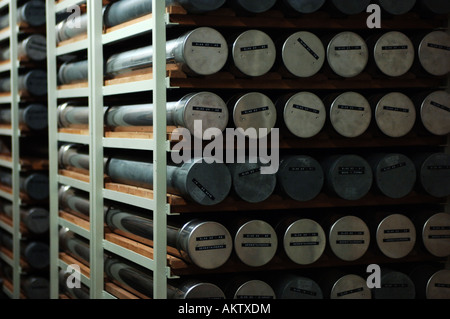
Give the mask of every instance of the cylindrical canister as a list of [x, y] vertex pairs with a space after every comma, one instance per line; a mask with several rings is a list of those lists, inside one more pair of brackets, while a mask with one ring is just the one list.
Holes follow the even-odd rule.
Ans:
[[283, 0], [283, 2], [287, 7], [289, 10], [293, 10], [299, 13], [304, 14], [312, 13], [318, 11], [324, 4], [326, 0]]
[[[40, 201], [48, 198], [49, 194], [49, 181], [48, 176], [40, 172], [34, 172], [19, 177], [20, 181], [20, 190], [24, 193], [28, 195], [31, 199]], [[10, 172], [0, 171], [0, 183], [5, 185], [12, 188], [12, 176]]]
[[[365, 40], [355, 32], [345, 31], [334, 36], [327, 44], [327, 61], [332, 70], [339, 76], [347, 78], [353, 77], [359, 75], [366, 68], [369, 58], [369, 51]], [[354, 3], [360, 3], [364, 1], [351, 2]]]
[[257, 1], [251, 0], [228, 0], [227, 2], [239, 10], [243, 11], [247, 13], [256, 14], [265, 12], [272, 8], [275, 4], [277, 0], [261, 0]]
[[441, 136], [446, 135], [450, 133], [450, 94], [443, 90], [438, 90], [429, 94], [423, 99], [420, 100], [418, 106], [420, 110], [420, 115], [421, 121], [426, 130], [432, 134]]
[[90, 216], [89, 211], [90, 211], [89, 196], [88, 194], [80, 190], [78, 190], [69, 186], [64, 185], [59, 188], [58, 196], [60, 209], [74, 214], [88, 221]]
[[[166, 41], [166, 61], [169, 63], [175, 63], [181, 65], [186, 73], [193, 73], [199, 75], [210, 75], [216, 73], [222, 69], [228, 58], [228, 47], [225, 38], [217, 31], [209, 27], [200, 27], [183, 34], [179, 38]], [[146, 46], [140, 48], [115, 54], [109, 57], [106, 62], [105, 75], [112, 76], [152, 66], [153, 56], [153, 46]]]
[[34, 276], [30, 275], [22, 279], [21, 286], [25, 295], [29, 299], [49, 299], [50, 295], [50, 284], [48, 279], [42, 276]]
[[232, 42], [230, 51], [233, 64], [240, 72], [246, 76], [254, 77], [261, 76], [269, 72], [275, 63], [276, 59], [276, 48], [274, 42], [268, 34], [260, 30], [251, 29], [239, 34]]
[[68, 84], [86, 82], [88, 81], [88, 60], [81, 60], [83, 61], [71, 62], [66, 62], [61, 65], [58, 71], [58, 79], [61, 85]]
[[82, 283], [81, 282], [80, 287], [69, 287], [68, 283], [67, 285], [68, 279], [70, 283], [70, 273], [67, 273], [65, 270], [61, 269], [59, 273], [59, 284], [60, 292], [67, 295], [72, 298], [75, 299], [90, 299], [90, 297], [89, 288], [87, 287]]
[[308, 201], [314, 199], [322, 190], [325, 178], [323, 170], [319, 162], [311, 156], [305, 155], [293, 155], [289, 156], [286, 156], [281, 159], [277, 175], [277, 184], [282, 193], [295, 200], [300, 201]]
[[[18, 45], [18, 59], [28, 59], [32, 61], [42, 61], [46, 59], [46, 39], [44, 35], [38, 34], [33, 34], [22, 40]], [[9, 48], [4, 48], [6, 49], [0, 50], [0, 60], [11, 60]]]
[[90, 249], [89, 242], [83, 238], [71, 231], [67, 228], [61, 228], [59, 232], [59, 243], [61, 247], [61, 250], [67, 253], [85, 265], [89, 267], [90, 259]]
[[414, 283], [416, 288], [416, 299], [450, 299], [450, 269], [445, 269], [439, 268], [433, 265], [426, 264], [422, 264], [417, 266], [411, 271], [410, 276]]
[[436, 213], [427, 218], [420, 226], [421, 233], [419, 236], [424, 246], [429, 253], [437, 257], [445, 257], [450, 256], [450, 214], [442, 212], [440, 213]]
[[279, 110], [283, 110], [283, 122], [291, 133], [300, 138], [309, 138], [318, 134], [323, 128], [326, 122], [327, 114], [324, 103], [318, 96], [311, 92], [304, 91], [298, 93], [281, 96], [276, 102], [276, 108]]
[[[20, 214], [21, 222], [23, 222], [27, 229], [34, 234], [38, 234], [38, 235], [47, 233], [49, 228], [49, 211], [42, 207], [28, 207], [26, 208], [20, 208]], [[4, 213], [9, 217], [12, 218], [13, 214], [13, 208], [11, 203], [4, 201], [0, 201], [0, 211]]]
[[261, 174], [261, 167], [269, 165], [267, 164], [263, 164], [260, 160], [260, 158], [246, 158], [243, 163], [233, 163], [227, 164], [232, 178], [232, 188], [237, 196], [241, 199], [247, 202], [256, 203], [266, 200], [274, 192], [276, 184], [276, 174]]
[[89, 125], [89, 106], [82, 106], [78, 107], [72, 102], [66, 102], [59, 105], [57, 109], [58, 119], [58, 127], [68, 127], [72, 125]]
[[329, 245], [332, 251], [339, 259], [347, 261], [354, 261], [362, 257], [368, 250], [370, 243], [370, 231], [366, 223], [360, 218], [356, 216], [349, 215], [343, 216], [336, 220], [331, 226], [328, 231], [328, 237]]
[[421, 65], [429, 74], [436, 76], [443, 76], [447, 75], [450, 71], [450, 35], [443, 31], [432, 31], [424, 36], [421, 41], [417, 49], [418, 51], [418, 58]]
[[84, 145], [70, 144], [66, 144], [61, 146], [58, 152], [58, 161], [61, 168], [68, 168], [73, 167], [87, 171], [89, 171], [89, 155], [86, 150], [88, 149]]
[[[274, 127], [276, 123], [277, 113], [274, 103], [267, 95], [257, 92], [249, 92], [251, 93], [242, 94], [234, 97], [226, 103], [233, 109], [233, 122], [236, 128], [240, 128], [245, 132], [249, 131], [253, 129], [255, 130], [256, 138], [266, 137]], [[248, 136], [254, 140], [255, 136]]]
[[[80, 35], [87, 33], [88, 23], [88, 16], [85, 12], [84, 14], [64, 20], [57, 24], [55, 28], [56, 34], [56, 39], [58, 43], [63, 41], [68, 40]], [[123, 2], [125, 1], [120, 1]]]
[[321, 40], [313, 33], [306, 31], [300, 31], [292, 34], [284, 41], [281, 52], [283, 64], [289, 72], [295, 76], [304, 78], [312, 76], [318, 73], [321, 69], [325, 62], [325, 49]]
[[366, 132], [370, 125], [372, 118], [372, 112], [370, 104], [366, 98], [361, 94], [356, 92], [350, 91], [338, 95], [338, 96], [333, 95], [326, 98], [326, 105], [329, 106], [329, 119], [335, 131], [342, 136], [350, 138], [358, 137], [359, 136]]
[[434, 197], [441, 198], [450, 196], [450, 155], [445, 153], [435, 153], [431, 154], [420, 154], [416, 155], [412, 158], [416, 165], [416, 169], [418, 173], [418, 183], [421, 190]]
[[416, 0], [404, 0], [400, 1], [396, 0], [377, 0], [376, 2], [380, 5], [383, 10], [392, 15], [401, 15], [407, 13], [413, 9], [416, 3]]
[[372, 299], [372, 291], [368, 288], [366, 280], [358, 274], [342, 272], [342, 271], [332, 269], [327, 272], [323, 273], [318, 281], [323, 291], [324, 298], [329, 299]]
[[[47, 122], [48, 118], [47, 113], [47, 107], [42, 104], [34, 103], [19, 109], [19, 123], [26, 125], [29, 129], [34, 130], [41, 130], [47, 128]], [[0, 109], [0, 123], [11, 123], [11, 109], [7, 108], [5, 109]]]
[[416, 241], [416, 230], [414, 225], [410, 218], [402, 214], [389, 214], [382, 219], [378, 224], [375, 234], [377, 246], [382, 253], [389, 258], [398, 259], [406, 257], [414, 248]]
[[275, 293], [272, 287], [266, 282], [262, 280], [256, 279], [250, 279], [243, 276], [235, 276], [237, 277], [228, 278], [224, 289], [223, 289], [227, 299], [233, 299], [246, 300], [259, 299], [257, 300], [266, 299], [264, 300], [276, 299]]
[[448, 1], [444, 0], [419, 0], [422, 7], [432, 13], [436, 14], [440, 14], [444, 15], [450, 13], [450, 4]]
[[386, 94], [374, 96], [368, 100], [371, 102], [375, 120], [377, 127], [386, 135], [393, 138], [406, 136], [413, 128], [416, 120], [416, 109], [412, 100], [405, 94], [398, 92], [391, 92]]
[[308, 277], [296, 274], [280, 274], [282, 275], [275, 276], [271, 283], [272, 286], [276, 294], [277, 299], [323, 299], [323, 293], [321, 288], [317, 282], [312, 279]]
[[358, 155], [349, 154], [347, 155], [337, 155], [331, 156], [324, 160], [322, 164], [326, 178], [326, 184], [329, 190], [341, 198], [348, 200], [357, 200], [365, 196], [370, 191], [373, 180], [373, 175], [372, 170], [369, 164], [365, 159]]
[[283, 219], [276, 225], [275, 229], [282, 243], [282, 246], [287, 257], [296, 264], [307, 265], [311, 264], [318, 260], [322, 255], [325, 249], [327, 241], [325, 232], [320, 224], [312, 219], [306, 218], [287, 217]]
[[406, 273], [401, 272], [383, 268], [381, 270], [381, 287], [372, 289], [372, 295], [374, 299], [415, 299], [415, 287], [414, 283], [410, 277]]
[[[27, 92], [34, 96], [43, 96], [47, 94], [47, 76], [46, 72], [38, 69], [33, 69], [25, 74], [19, 75], [18, 84], [18, 88], [20, 92]], [[10, 78], [2, 78], [0, 81], [0, 92], [11, 92], [11, 83]]]
[[[17, 9], [17, 14], [18, 24], [23, 23], [27, 24], [32, 27], [36, 27], [44, 25], [46, 21], [45, 10], [45, 2], [40, 0], [30, 0], [23, 5]], [[7, 14], [0, 18], [0, 30], [9, 26], [9, 15]]]
[[397, 153], [380, 153], [369, 156], [368, 161], [371, 165], [373, 170], [374, 180], [373, 186], [384, 195], [391, 198], [401, 198], [406, 196], [411, 193], [415, 186], [417, 173], [414, 163], [410, 158], [405, 155]]
[[337, 10], [341, 13], [347, 15], [354, 15], [359, 14], [366, 11], [367, 8], [370, 3], [370, 0], [349, 1], [347, 0], [331, 0], [326, 2], [330, 3], [329, 4], [330, 8]]
[[278, 240], [277, 235], [273, 227], [268, 223], [266, 221], [254, 219], [237, 225], [237, 229], [234, 233], [234, 249], [239, 260], [250, 267], [259, 267], [265, 265], [271, 261], [275, 255], [278, 247]]

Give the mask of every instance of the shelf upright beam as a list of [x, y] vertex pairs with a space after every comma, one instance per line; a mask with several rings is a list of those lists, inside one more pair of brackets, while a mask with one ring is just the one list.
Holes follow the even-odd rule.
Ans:
[[58, 158], [57, 154], [58, 150], [57, 101], [57, 68], [56, 45], [56, 39], [55, 28], [56, 24], [55, 7], [56, 5], [54, 0], [46, 0], [46, 27], [47, 49], [47, 69], [48, 103], [48, 130], [49, 148], [48, 152], [49, 160], [49, 214], [50, 264], [50, 271], [49, 275], [50, 287], [50, 299], [58, 299], [59, 293], [59, 278], [58, 274], [59, 270], [59, 241], [58, 237], [59, 223], [59, 218], [58, 214], [59, 210], [58, 199]]
[[103, 58], [102, 35], [103, 22], [102, 7], [102, 1], [94, 0], [87, 1], [88, 25], [88, 61], [89, 101], [90, 115], [89, 122], [90, 144], [89, 150], [90, 160], [89, 164], [90, 174], [90, 273], [91, 282], [90, 289], [90, 299], [102, 299], [104, 287], [103, 274], [104, 274], [103, 245], [104, 232], [103, 195], [104, 173], [103, 160], [104, 156], [103, 147], [103, 137], [104, 133], [103, 124]]
[[167, 157], [166, 138], [167, 134], [166, 107], [167, 98], [166, 93], [166, 54], [165, 50], [166, 44], [165, 1], [152, 1], [152, 44], [154, 49], [153, 66], [153, 102], [155, 106], [154, 123], [154, 143], [153, 160], [154, 164], [153, 168], [154, 184], [155, 182], [154, 192], [155, 210], [153, 211], [155, 227], [154, 240], [154, 259], [155, 263], [154, 278], [154, 299], [167, 299], [167, 267], [166, 263], [167, 249], [167, 239], [166, 235], [167, 223], [167, 187], [166, 183], [167, 167]]

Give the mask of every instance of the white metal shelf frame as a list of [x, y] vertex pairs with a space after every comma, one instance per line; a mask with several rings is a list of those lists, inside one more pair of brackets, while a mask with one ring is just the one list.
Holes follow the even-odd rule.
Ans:
[[[105, 250], [119, 255], [153, 271], [154, 283], [154, 299], [167, 299], [167, 280], [171, 270], [166, 266], [167, 255], [166, 221], [169, 208], [167, 202], [166, 171], [168, 151], [166, 121], [166, 61], [165, 57], [166, 25], [165, 3], [161, 1], [153, 1], [153, 18], [139, 23], [125, 32], [119, 30], [103, 36], [102, 0], [87, 0], [88, 27], [87, 38], [68, 46], [56, 47], [55, 27], [56, 23], [55, 13], [86, 1], [65, 0], [56, 4], [54, 0], [46, 0], [47, 22], [48, 94], [50, 202], [50, 298], [58, 299], [58, 272], [60, 267], [66, 265], [59, 258], [58, 230], [60, 226], [67, 227], [82, 236], [90, 240], [90, 278], [83, 278], [89, 283], [91, 299], [115, 298], [104, 290], [104, 272], [103, 257]], [[134, 147], [130, 147], [130, 139], [120, 139], [104, 138], [103, 119], [103, 96], [132, 93], [134, 92], [148, 92], [152, 94], [155, 107], [155, 123], [153, 139], [143, 139], [133, 140]], [[104, 198], [126, 203], [153, 211], [155, 227], [154, 238], [154, 258], [150, 259], [105, 240], [103, 230], [104, 223], [103, 208]], [[103, 45], [132, 35], [152, 32], [153, 44], [155, 48], [153, 66], [153, 79], [145, 81], [108, 86], [104, 86], [103, 73]], [[104, 189], [103, 149], [108, 147], [147, 150], [153, 150], [154, 198], [149, 199]], [[91, 214], [89, 232], [59, 217], [58, 190], [60, 184], [67, 184], [89, 192], [90, 196], [90, 212], [103, 212]], [[58, 142], [75, 142], [89, 145], [90, 153], [90, 183], [81, 182], [58, 174]], [[58, 133], [57, 116], [58, 99], [88, 96], [89, 111], [89, 135], [81, 135]], [[58, 89], [57, 74], [57, 57], [63, 54], [72, 53], [87, 48], [89, 69], [88, 88]]]

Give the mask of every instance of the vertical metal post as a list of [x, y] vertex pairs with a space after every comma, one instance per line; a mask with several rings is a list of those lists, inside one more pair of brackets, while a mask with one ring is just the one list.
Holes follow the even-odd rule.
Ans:
[[57, 98], [56, 94], [57, 86], [56, 40], [55, 31], [56, 22], [55, 13], [55, 1], [51, 0], [46, 0], [46, 21], [47, 55], [48, 112], [49, 164], [49, 217], [50, 259], [50, 272], [49, 276], [50, 286], [50, 299], [58, 299], [59, 293], [59, 283], [58, 268], [59, 250], [58, 229], [59, 225], [58, 216], [59, 207], [58, 202], [58, 167], [57, 154], [58, 150], [57, 129]]
[[167, 240], [166, 236], [167, 220], [166, 204], [167, 190], [166, 180], [167, 170], [166, 135], [167, 131], [166, 126], [166, 63], [165, 50], [166, 36], [165, 13], [165, 1], [152, 1], [152, 44], [154, 49], [153, 70], [153, 92], [154, 114], [154, 141], [153, 160], [154, 164], [153, 169], [155, 187], [154, 192], [155, 209], [153, 213], [155, 227], [154, 240], [154, 259], [155, 263], [154, 278], [154, 299], [167, 299], [167, 276], [166, 272]]
[[89, 150], [90, 160], [90, 259], [90, 277], [91, 281], [90, 292], [90, 299], [102, 299], [104, 284], [103, 277], [104, 272], [103, 251], [103, 227], [104, 223], [103, 208], [103, 135], [103, 59], [102, 36], [103, 19], [102, 14], [102, 1], [94, 0], [87, 1], [88, 25], [88, 62], [89, 99], [90, 115], [89, 122], [90, 144]]

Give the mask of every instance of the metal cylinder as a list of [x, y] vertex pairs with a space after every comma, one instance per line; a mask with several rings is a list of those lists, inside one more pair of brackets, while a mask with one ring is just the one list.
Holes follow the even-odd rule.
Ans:
[[61, 65], [58, 71], [58, 79], [61, 85], [81, 82], [88, 82], [88, 60], [81, 60], [83, 61], [71, 62], [66, 62]]
[[370, 191], [373, 180], [373, 175], [372, 170], [368, 162], [363, 158], [357, 155], [351, 154], [346, 155], [335, 155], [329, 157], [323, 161], [322, 166], [324, 169], [326, 178], [326, 182], [328, 189], [342, 199], [351, 200], [357, 200], [362, 198]]
[[442, 198], [450, 196], [450, 155], [443, 153], [436, 153], [432, 154], [420, 154], [413, 157], [413, 159], [416, 165], [416, 169], [418, 173], [418, 182], [421, 189], [433, 197]]
[[[194, 264], [203, 269], [214, 269], [219, 267], [226, 263], [230, 256], [232, 251], [232, 243], [231, 236], [227, 229], [221, 224], [213, 221], [191, 220], [183, 225], [179, 225], [170, 223], [167, 230], [167, 245], [176, 248], [181, 256], [186, 260]], [[152, 219], [142, 214], [126, 211], [120, 208], [110, 207], [106, 213], [105, 218], [106, 224], [114, 231], [119, 230], [119, 231], [135, 235], [142, 238], [153, 241], [154, 229], [154, 224]]]
[[370, 125], [372, 120], [372, 110], [370, 104], [366, 98], [359, 93], [350, 91], [340, 94], [335, 97], [335, 95], [326, 98], [325, 104], [329, 107], [329, 119], [335, 131], [342, 136], [350, 138], [354, 138], [359, 136], [366, 132]]
[[292, 34], [284, 41], [281, 52], [283, 64], [290, 73], [298, 77], [310, 77], [318, 73], [321, 69], [325, 62], [325, 49], [321, 40], [313, 33], [306, 31], [300, 31]]
[[304, 265], [308, 265], [313, 263], [321, 257], [325, 249], [327, 241], [325, 232], [319, 223], [309, 218], [300, 218], [290, 217], [282, 219], [276, 226], [275, 229], [283, 245], [283, 250], [290, 260], [297, 264]]
[[[66, 102], [57, 106], [58, 127], [68, 127], [71, 125], [89, 125], [89, 106], [77, 106], [71, 102]], [[105, 112], [108, 107], [104, 107]]]
[[333, 5], [332, 6], [341, 13], [348, 15], [353, 15], [361, 13], [366, 11], [367, 8], [370, 3], [370, 0], [349, 1], [347, 0], [332, 0], [328, 2]]
[[321, 274], [319, 281], [318, 281], [323, 291], [324, 298], [329, 299], [372, 299], [372, 291], [368, 288], [366, 280], [358, 274], [352, 273], [348, 273], [332, 269], [325, 273]]
[[[23, 75], [19, 75], [18, 82], [18, 87], [19, 91], [25, 91], [34, 96], [43, 96], [47, 94], [47, 76], [46, 72], [38, 69], [34, 69]], [[11, 78], [2, 78], [0, 81], [0, 92], [11, 92]]]
[[347, 261], [354, 261], [362, 257], [368, 250], [370, 243], [370, 232], [366, 223], [360, 217], [348, 215], [349, 216], [344, 216], [336, 220], [331, 226], [328, 231], [328, 240], [332, 251], [339, 259]]
[[397, 77], [405, 74], [410, 70], [413, 65], [415, 57], [415, 49], [413, 44], [409, 37], [404, 34], [404, 33], [396, 31], [391, 31], [385, 33], [378, 37], [372, 49], [375, 62], [379, 70], [385, 75], [392, 77]]
[[439, 90], [433, 92], [429, 94], [423, 99], [419, 103], [421, 121], [426, 130], [432, 134], [441, 136], [446, 135], [450, 133], [450, 94], [443, 90]]
[[277, 119], [277, 112], [274, 104], [270, 98], [262, 93], [254, 92], [238, 95], [229, 100], [227, 103], [233, 110], [233, 123], [236, 128], [241, 128], [244, 132], [250, 129], [256, 129], [256, 138], [261, 138], [267, 136], [274, 127]]
[[245, 276], [237, 276], [235, 277], [227, 278], [227, 283], [223, 289], [227, 299], [231, 299], [248, 300], [256, 299], [261, 300], [261, 299], [268, 300], [276, 298], [275, 293], [271, 286], [266, 282], [262, 280], [256, 279], [250, 279]]
[[416, 241], [416, 230], [414, 224], [407, 216], [400, 214], [390, 214], [382, 219], [378, 225], [375, 234], [377, 246], [383, 254], [389, 258], [398, 259], [406, 257], [414, 248]]
[[261, 167], [268, 166], [268, 164], [262, 164], [259, 158], [246, 158], [244, 163], [233, 163], [227, 165], [232, 178], [232, 188], [237, 196], [241, 199], [247, 202], [254, 203], [262, 202], [271, 196], [275, 189], [276, 183], [276, 174], [261, 174]]
[[424, 8], [430, 12], [436, 14], [446, 14], [450, 13], [450, 4], [448, 1], [444, 0], [420, 0], [420, 4], [422, 5], [422, 8]]
[[277, 299], [323, 299], [323, 293], [321, 288], [316, 281], [308, 277], [303, 276], [294, 274], [283, 274], [274, 278], [277, 278], [271, 283], [274, 290], [276, 294]]
[[[47, 199], [49, 195], [49, 181], [48, 176], [42, 173], [38, 172], [30, 173], [28, 175], [20, 176], [20, 190], [26, 194], [32, 199], [38, 201]], [[0, 183], [9, 187], [12, 187], [12, 176], [10, 172], [0, 171]]]
[[[45, 10], [45, 5], [44, 1], [38, 0], [30, 0], [22, 6], [17, 9], [17, 15], [18, 23], [25, 23], [32, 27], [35, 27], [44, 25], [46, 21]], [[9, 26], [9, 14], [1, 17], [0, 20], [0, 30]]]
[[[251, 29], [252, 30], [247, 30], [241, 33], [231, 41], [231, 58], [235, 67], [242, 73], [247, 76], [254, 77], [261, 76], [269, 72], [275, 64], [276, 58], [276, 49], [275, 44], [269, 35], [261, 30]], [[251, 1], [254, 3], [261, 3], [259, 2]]]
[[85, 13], [75, 17], [70, 17], [70, 20], [68, 19], [62, 21], [57, 24], [55, 28], [56, 33], [56, 37], [57, 43], [70, 39], [83, 34], [87, 34], [88, 22], [88, 17], [87, 13]]
[[386, 11], [388, 13], [394, 15], [401, 15], [407, 13], [413, 9], [416, 3], [416, 0], [404, 0], [400, 1], [394, 0], [377, 0], [376, 2], [380, 5], [382, 9]]
[[326, 0], [283, 0], [283, 2], [287, 7], [289, 9], [304, 14], [312, 13], [318, 11], [324, 4]]
[[402, 154], [396, 153], [382, 153], [380, 154], [375, 154], [369, 157], [368, 160], [372, 167], [373, 173], [373, 184], [376, 189], [384, 195], [391, 198], [401, 198], [406, 196], [411, 193], [415, 186], [417, 175], [414, 163], [410, 158]]
[[439, 268], [433, 265], [427, 264], [423, 264], [417, 266], [411, 271], [410, 276], [414, 283], [416, 288], [416, 295], [417, 299], [450, 299], [450, 269], [445, 269]]
[[[20, 208], [20, 218], [28, 230], [34, 234], [38, 235], [47, 233], [49, 229], [49, 211], [42, 207], [29, 207], [25, 208]], [[0, 204], [0, 210], [12, 219], [13, 213], [13, 208], [11, 203], [2, 201]]]
[[443, 31], [432, 31], [423, 37], [417, 49], [419, 61], [422, 67], [430, 74], [436, 76], [444, 76], [450, 73], [450, 35]]
[[308, 201], [316, 198], [322, 190], [325, 178], [323, 170], [319, 162], [310, 156], [306, 155], [294, 155], [290, 156], [286, 156], [281, 159], [277, 175], [277, 183], [282, 193], [295, 200], [300, 201]]
[[[369, 58], [369, 51], [365, 40], [357, 34], [353, 32], [346, 31], [338, 34], [332, 38], [327, 45], [327, 60], [329, 65], [334, 72], [341, 77], [350, 78], [359, 75], [366, 68]], [[361, 3], [365, 1], [354, 1], [353, 3]]]
[[68, 168], [73, 167], [84, 170], [89, 171], [89, 154], [87, 153], [87, 149], [84, 145], [70, 144], [65, 144], [60, 147], [58, 153], [58, 161], [61, 168]]
[[[166, 41], [166, 61], [169, 63], [181, 64], [186, 72], [201, 75], [210, 75], [216, 73], [222, 69], [226, 62], [228, 57], [228, 47], [225, 38], [217, 31], [209, 27], [200, 27], [186, 33], [175, 39]], [[109, 57], [106, 62], [105, 71], [105, 75], [112, 76], [130, 72], [135, 70], [152, 66], [153, 56], [153, 46], [147, 46], [136, 49], [115, 54]]]
[[374, 116], [377, 127], [386, 135], [393, 138], [402, 137], [408, 134], [413, 129], [417, 117], [414, 102], [406, 95], [399, 92], [392, 92], [381, 96], [375, 96], [369, 99], [371, 102], [371, 106], [374, 112]]
[[[19, 123], [26, 125], [29, 129], [34, 130], [41, 130], [47, 128], [47, 107], [42, 104], [34, 103], [19, 109]], [[0, 123], [4, 123], [11, 124], [11, 109], [0, 109]]]
[[77, 287], [69, 288], [68, 284], [67, 286], [67, 281], [70, 275], [71, 274], [61, 269], [59, 272], [59, 287], [60, 293], [61, 293], [65, 294], [74, 299], [90, 299], [90, 297], [89, 288], [85, 286], [85, 285], [81, 283], [79, 288]]
[[71, 231], [67, 228], [61, 228], [59, 232], [59, 245], [61, 246], [61, 250], [69, 254], [85, 265], [89, 267], [90, 259], [90, 251], [89, 242], [78, 235]]
[[25, 295], [29, 299], [49, 299], [50, 295], [50, 284], [48, 279], [44, 277], [38, 276], [31, 276], [26, 277], [22, 279], [21, 286]]
[[69, 186], [64, 185], [59, 188], [58, 196], [60, 209], [74, 214], [84, 219], [88, 220], [90, 215], [90, 206], [89, 195], [86, 193], [76, 189]]
[[248, 13], [256, 14], [265, 12], [272, 8], [275, 4], [277, 0], [261, 0], [257, 1], [251, 0], [228, 0], [227, 2], [233, 6], [238, 8], [239, 10], [243, 10]]
[[372, 288], [372, 293], [373, 299], [415, 299], [415, 287], [414, 283], [410, 277], [406, 274], [402, 272], [392, 270], [383, 268], [381, 271], [381, 288]]
[[[144, 270], [139, 267], [114, 258], [108, 258], [105, 262], [105, 271], [108, 276], [113, 279], [130, 288], [151, 298], [153, 295], [153, 285], [154, 287], [153, 277]], [[214, 284], [203, 282], [194, 279], [184, 282], [180, 282], [175, 286], [168, 284], [167, 287], [167, 299], [224, 299], [225, 297], [224, 292]]]
[[421, 230], [420, 238], [424, 246], [428, 252], [434, 256], [439, 257], [446, 257], [450, 256], [450, 213], [436, 213], [426, 219], [419, 229]]
[[255, 220], [257, 219], [247, 221], [238, 225], [237, 230], [233, 232], [234, 238], [234, 249], [239, 260], [250, 267], [260, 267], [267, 264], [272, 260], [276, 253], [278, 245], [278, 239], [275, 231], [270, 224], [262, 220]]
[[[18, 45], [18, 59], [28, 59], [34, 61], [42, 61], [46, 59], [46, 39], [44, 35], [38, 34], [33, 34], [22, 40]], [[9, 47], [0, 51], [0, 59], [5, 61], [10, 59], [10, 51]]]

